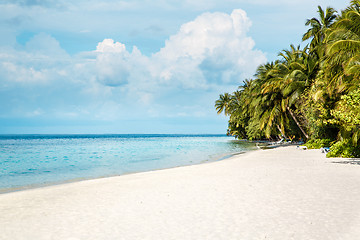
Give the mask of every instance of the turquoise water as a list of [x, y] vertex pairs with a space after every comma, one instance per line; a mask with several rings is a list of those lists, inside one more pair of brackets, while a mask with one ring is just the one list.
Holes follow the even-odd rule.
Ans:
[[0, 135], [0, 192], [59, 183], [77, 180], [119, 175], [136, 172], [140, 172], [201, 163], [207, 161], [214, 161], [235, 153], [247, 151], [254, 149], [254, 144], [236, 141], [229, 137], [221, 135]]

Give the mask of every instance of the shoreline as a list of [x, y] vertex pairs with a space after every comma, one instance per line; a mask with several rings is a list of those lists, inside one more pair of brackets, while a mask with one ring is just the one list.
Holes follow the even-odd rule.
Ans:
[[294, 145], [272, 149], [252, 151], [219, 161], [180, 167], [70, 183], [2, 194], [0, 196], [0, 224], [2, 228], [0, 239], [177, 239], [320, 239], [355, 239], [360, 233], [360, 190], [357, 183], [360, 178], [360, 166], [351, 164], [340, 164], [335, 162], [346, 162], [346, 159], [328, 159], [318, 150], [298, 150]]
[[171, 169], [175, 168], [191, 166], [210, 163], [215, 162], [221, 161], [249, 152], [258, 150], [259, 149], [255, 149], [251, 150], [234, 153], [218, 154], [219, 155], [215, 158], [210, 156], [207, 160], [203, 160], [202, 162], [188, 164], [186, 165], [180, 165], [172, 167], [167, 167], [143, 171], [128, 172], [116, 175], [109, 175], [94, 177], [85, 178], [87, 177], [80, 178], [82, 177], [66, 180], [61, 181], [44, 183], [40, 184], [27, 185], [18, 187], [6, 188], [0, 189], [0, 195], [10, 193], [35, 189], [39, 189], [48, 187], [61, 185], [75, 183], [85, 181], [101, 179], [107, 178], [118, 177], [135, 174], [144, 173], [163, 170]]
[[[26, 140], [21, 140], [18, 136], [14, 139], [5, 139], [2, 143], [6, 148], [0, 155], [3, 160], [3, 169], [0, 181], [0, 194], [8, 192], [19, 191], [47, 186], [92, 179], [115, 176], [196, 164], [209, 161], [217, 161], [227, 157], [234, 152], [251, 150], [252, 144], [234, 142], [231, 137], [212, 135], [148, 135], [140, 134], [138, 135], [112, 135], [96, 135], [94, 139], [86, 135], [81, 136], [65, 135], [58, 136], [50, 135], [41, 135], [34, 138], [33, 135], [26, 135]], [[12, 151], [10, 150], [19, 144], [19, 149]], [[27, 148], [31, 148], [34, 151], [27, 154]], [[69, 148], [68, 143], [74, 143]]]

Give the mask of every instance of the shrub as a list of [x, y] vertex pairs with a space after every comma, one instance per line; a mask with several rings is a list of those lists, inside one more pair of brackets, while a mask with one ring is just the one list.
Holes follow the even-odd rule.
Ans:
[[323, 147], [330, 147], [332, 144], [332, 140], [330, 139], [311, 139], [307, 141], [304, 145], [309, 149], [319, 149]]
[[328, 152], [326, 156], [329, 157], [334, 157], [351, 158], [355, 158], [360, 157], [360, 150], [359, 146], [354, 146], [349, 139], [347, 139], [335, 143], [335, 144], [330, 147], [330, 152]]

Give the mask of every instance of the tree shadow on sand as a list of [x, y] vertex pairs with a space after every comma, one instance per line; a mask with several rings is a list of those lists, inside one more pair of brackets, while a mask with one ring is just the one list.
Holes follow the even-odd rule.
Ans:
[[360, 158], [353, 158], [355, 159], [350, 159], [342, 161], [334, 161], [331, 163], [345, 164], [360, 165]]

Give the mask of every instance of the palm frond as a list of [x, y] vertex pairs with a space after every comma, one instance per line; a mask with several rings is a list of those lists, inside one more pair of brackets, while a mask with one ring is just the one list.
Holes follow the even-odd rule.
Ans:
[[360, 40], [354, 40], [348, 39], [350, 40], [341, 40], [337, 41], [330, 45], [329, 46], [327, 50], [327, 53], [331, 55], [339, 52], [343, 50], [350, 51], [354, 53], [359, 53], [360, 51]]

